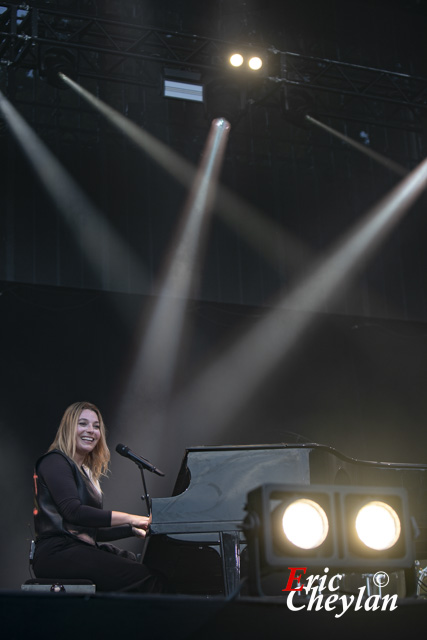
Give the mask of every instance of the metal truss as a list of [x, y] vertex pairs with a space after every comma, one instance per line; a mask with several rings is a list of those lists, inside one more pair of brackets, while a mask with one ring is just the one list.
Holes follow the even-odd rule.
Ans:
[[0, 62], [7, 66], [23, 65], [28, 68], [36, 68], [48, 48], [64, 49], [74, 54], [79, 76], [143, 85], [152, 84], [148, 63], [159, 65], [171, 65], [178, 68], [217, 71], [222, 68], [228, 43], [191, 34], [183, 34], [156, 28], [23, 5], [0, 3], [0, 31]]
[[421, 110], [427, 110], [427, 78], [420, 77], [368, 67], [331, 60], [305, 56], [288, 52], [281, 52], [281, 77], [271, 80], [291, 86], [309, 89], [317, 92], [335, 94], [336, 98], [329, 98], [329, 104], [334, 103], [337, 110], [342, 111], [352, 103], [363, 104], [372, 116], [381, 116], [377, 105], [381, 104], [381, 113], [387, 104], [388, 113], [397, 112], [396, 108], [404, 107], [414, 112]]
[[287, 83], [325, 91], [329, 91], [366, 100], [375, 100], [404, 105], [414, 108], [427, 108], [427, 78], [423, 78], [389, 71], [336, 61], [305, 56], [287, 52], [282, 54], [282, 80]]
[[[0, 3], [0, 63], [8, 68], [42, 69], [44, 55], [48, 49], [64, 50], [73, 55], [78, 76], [145, 86], [158, 86], [162, 68], [166, 66], [216, 74], [225, 71], [227, 54], [232, 43], [191, 34], [178, 33], [161, 29], [22, 4]], [[384, 109], [388, 109], [387, 116], [410, 121], [408, 110], [414, 114], [427, 109], [427, 79], [384, 70], [275, 50], [273, 47], [265, 52], [275, 63], [276, 75], [270, 75], [267, 68], [266, 82], [308, 89], [317, 95], [330, 94], [323, 107], [338, 114], [356, 100], [375, 119], [384, 119]]]

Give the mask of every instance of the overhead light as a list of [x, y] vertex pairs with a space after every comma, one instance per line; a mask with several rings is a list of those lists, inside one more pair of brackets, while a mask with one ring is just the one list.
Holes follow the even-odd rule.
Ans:
[[163, 95], [166, 97], [197, 102], [203, 102], [203, 86], [200, 82], [201, 74], [180, 69], [164, 69]]
[[263, 59], [261, 55], [255, 54], [253, 52], [242, 49], [241, 51], [235, 51], [229, 55], [228, 60], [229, 64], [234, 68], [239, 69], [242, 73], [246, 72], [247, 73], [256, 72], [260, 70], [263, 66]]
[[199, 102], [203, 102], [203, 86], [188, 83], [165, 79], [164, 82], [164, 96], [167, 97]]
[[249, 68], [255, 71], [256, 71], [262, 68], [263, 64], [263, 62], [261, 58], [257, 56], [256, 56], [249, 58], [248, 64]]
[[51, 47], [44, 50], [40, 58], [40, 72], [41, 76], [46, 78], [49, 83], [58, 88], [62, 89], [66, 89], [66, 86], [58, 74], [62, 73], [72, 79], [77, 80], [77, 63], [75, 54], [71, 51], [62, 47]]
[[235, 53], [230, 56], [229, 60], [230, 64], [234, 67], [239, 67], [243, 65], [244, 60], [243, 56], [239, 53]]

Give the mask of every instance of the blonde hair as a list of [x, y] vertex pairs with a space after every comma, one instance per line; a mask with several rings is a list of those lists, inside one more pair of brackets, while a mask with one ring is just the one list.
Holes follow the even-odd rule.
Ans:
[[83, 410], [87, 409], [96, 413], [99, 421], [100, 429], [100, 438], [94, 450], [87, 455], [83, 462], [85, 466], [89, 469], [90, 474], [98, 485], [100, 476], [107, 476], [110, 453], [106, 441], [106, 431], [102, 416], [99, 410], [94, 404], [87, 402], [75, 402], [66, 409], [62, 418], [54, 440], [47, 451], [58, 449], [70, 458], [74, 460], [76, 449], [76, 431], [79, 418]]

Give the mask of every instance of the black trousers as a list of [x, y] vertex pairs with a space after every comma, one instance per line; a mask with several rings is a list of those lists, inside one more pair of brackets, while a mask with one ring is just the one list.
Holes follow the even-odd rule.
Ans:
[[42, 539], [37, 542], [33, 563], [34, 572], [37, 578], [53, 578], [76, 579], [80, 578], [92, 580], [98, 591], [163, 592], [161, 578], [135, 560], [133, 555], [110, 544], [92, 545], [66, 535]]

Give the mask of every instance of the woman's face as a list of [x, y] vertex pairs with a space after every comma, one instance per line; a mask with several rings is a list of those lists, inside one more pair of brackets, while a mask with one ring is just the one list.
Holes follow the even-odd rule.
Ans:
[[96, 413], [89, 409], [84, 409], [79, 416], [76, 432], [76, 451], [75, 458], [77, 463], [81, 464], [86, 456], [95, 449], [101, 436], [99, 419]]

